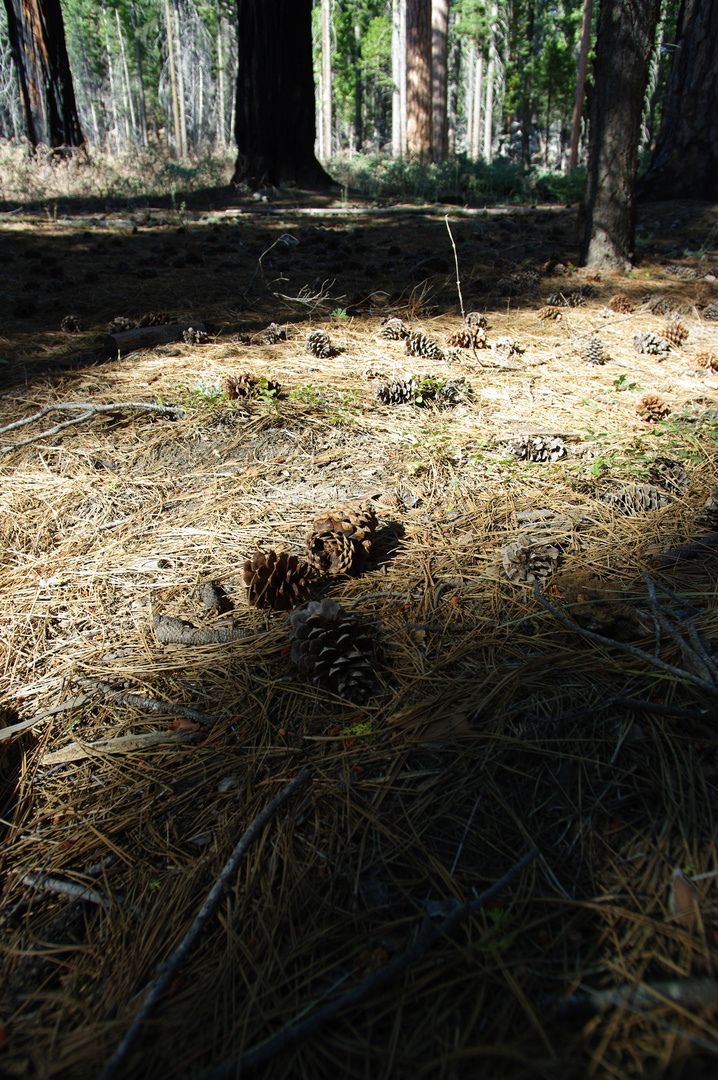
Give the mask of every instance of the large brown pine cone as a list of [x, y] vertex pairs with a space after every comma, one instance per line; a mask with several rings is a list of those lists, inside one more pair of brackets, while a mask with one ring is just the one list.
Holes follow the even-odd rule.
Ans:
[[376, 534], [377, 520], [373, 508], [360, 504], [353, 506], [342, 506], [322, 512], [315, 519], [312, 530], [307, 537], [308, 559], [312, 568], [321, 574], [335, 575], [358, 572], [369, 554]]
[[376, 682], [374, 673], [375, 635], [373, 628], [360, 624], [349, 616], [335, 600], [326, 598], [321, 602], [312, 602], [289, 617], [293, 632], [291, 658], [316, 684], [355, 702], [361, 702], [370, 696]]
[[306, 562], [301, 562], [297, 556], [284, 552], [277, 555], [274, 550], [270, 550], [267, 556], [259, 551], [244, 563], [243, 580], [247, 591], [249, 604], [261, 609], [288, 610], [307, 601], [310, 590], [310, 568]]

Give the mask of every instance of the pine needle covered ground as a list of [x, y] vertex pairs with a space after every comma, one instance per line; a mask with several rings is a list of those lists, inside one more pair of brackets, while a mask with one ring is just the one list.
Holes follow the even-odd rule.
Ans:
[[[449, 214], [465, 309], [486, 316], [467, 344], [445, 211], [317, 209], [249, 201], [226, 209], [6, 215], [3, 219], [0, 632], [2, 636], [2, 983], [0, 1072], [10, 1077], [98, 1077], [140, 1008], [147, 988], [184, 937], [245, 828], [302, 768], [312, 772], [251, 844], [202, 933], [141, 1030], [118, 1075], [189, 1078], [247, 1053], [297, 1019], [306, 1019], [403, 955], [428, 917], [439, 925], [455, 901], [472, 902], [537, 846], [540, 854], [496, 897], [432, 944], [392, 981], [259, 1067], [258, 1075], [288, 1078], [714, 1076], [718, 1037], [716, 852], [718, 421], [718, 256], [711, 208], [649, 207], [642, 212], [641, 269], [622, 279], [575, 270], [574, 213], [556, 208]], [[310, 596], [337, 600], [377, 648], [372, 695], [357, 704], [313, 682], [293, 664], [288, 614], [247, 605], [243, 566], [260, 550], [306, 555], [306, 537], [322, 510], [360, 503], [373, 509], [378, 526], [369, 557], [355, 575], [316, 578]], [[138, 323], [204, 325], [203, 333], [113, 357], [105, 336]], [[160, 642], [156, 630], [166, 615], [236, 639], [208, 644]], [[385, 330], [390, 317], [412, 330], [415, 356]], [[331, 348], [305, 349], [309, 332], [327, 333]], [[202, 602], [213, 581], [223, 602]]]

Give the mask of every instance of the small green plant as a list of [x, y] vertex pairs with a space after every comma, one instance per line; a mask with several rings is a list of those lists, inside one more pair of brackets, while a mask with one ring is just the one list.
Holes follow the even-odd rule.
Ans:
[[618, 378], [613, 381], [613, 386], [616, 392], [629, 391], [636, 391], [640, 392], [644, 389], [638, 386], [638, 384], [634, 381], [629, 382], [625, 373], [622, 373]]
[[256, 397], [267, 405], [271, 406], [276, 410], [278, 407], [278, 389], [276, 385], [271, 385], [269, 381], [265, 376], [261, 376], [256, 391]]
[[373, 721], [367, 720], [365, 721], [356, 721], [342, 729], [340, 733], [342, 737], [357, 738], [366, 738], [373, 735]]
[[340, 319], [344, 319], [348, 318], [346, 309], [341, 307], [336, 307], [331, 313], [334, 318]]
[[500, 956], [511, 948], [514, 942], [514, 936], [510, 933], [511, 915], [501, 907], [488, 909], [488, 924], [481, 937], [474, 947], [476, 951], [486, 958], [494, 958]]
[[308, 384], [302, 387], [297, 387], [289, 393], [290, 400], [297, 401], [313, 405], [322, 405], [326, 404], [326, 397], [323, 389], [312, 385]]

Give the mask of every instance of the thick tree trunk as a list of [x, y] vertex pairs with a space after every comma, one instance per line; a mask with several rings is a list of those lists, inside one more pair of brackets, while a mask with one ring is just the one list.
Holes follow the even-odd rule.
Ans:
[[315, 103], [312, 65], [311, 0], [237, 0], [238, 18], [238, 68], [235, 130], [238, 152], [233, 182], [259, 186], [297, 185], [317, 189], [333, 186], [333, 182], [314, 156], [315, 128]]
[[631, 265], [635, 233], [636, 212], [635, 195], [641, 117], [649, 63], [659, 11], [659, 0], [602, 0], [599, 15], [594, 84], [591, 100], [589, 154], [585, 201], [586, 229], [580, 261], [584, 265], [625, 271]]
[[431, 0], [407, 0], [406, 10], [407, 102], [407, 150], [409, 156], [423, 160], [430, 160], [432, 147], [431, 127]]
[[654, 155], [639, 189], [639, 197], [654, 200], [679, 198], [718, 199], [718, 0], [684, 0], [679, 17], [675, 55], [669, 81]]
[[589, 56], [591, 32], [592, 0], [584, 0], [580, 48], [577, 70], [577, 81], [572, 123], [572, 128], [569, 158], [569, 171], [576, 169], [578, 162], [578, 152], [585, 95], [585, 87]]
[[448, 152], [448, 42], [449, 0], [432, 0], [432, 155], [435, 162], [446, 160]]
[[60, 0], [5, 0], [8, 20], [8, 34], [17, 71], [24, 111], [26, 135], [32, 145], [46, 144], [51, 147], [78, 147], [84, 142], [77, 110], [66, 47]]

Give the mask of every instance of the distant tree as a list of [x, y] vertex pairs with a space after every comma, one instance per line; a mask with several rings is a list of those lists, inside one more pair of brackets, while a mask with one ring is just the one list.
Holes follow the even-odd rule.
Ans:
[[593, 90], [591, 97], [589, 151], [585, 203], [586, 222], [581, 257], [581, 264], [625, 271], [631, 264], [635, 237], [636, 207], [635, 193], [638, 164], [638, 150], [643, 105], [651, 53], [659, 11], [659, 0], [601, 0], [599, 15]]
[[407, 86], [407, 153], [411, 157], [429, 161], [432, 151], [431, 126], [431, 69], [432, 47], [431, 20], [432, 9], [431, 0], [407, 0], [406, 12]]
[[17, 71], [23, 105], [26, 135], [32, 145], [46, 144], [51, 147], [76, 147], [82, 145], [84, 141], [77, 110], [65, 41], [63, 18], [59, 0], [5, 0], [8, 22], [8, 34]]
[[683, 0], [679, 14], [674, 60], [669, 79], [656, 146], [651, 162], [639, 188], [639, 197], [654, 200], [678, 198], [718, 199], [718, 0]]
[[239, 46], [235, 130], [238, 152], [233, 180], [254, 186], [267, 185], [277, 186], [296, 185], [317, 189], [329, 187], [334, 183], [315, 158], [315, 96], [312, 65], [311, 0], [237, 0]]
[[432, 152], [433, 160], [437, 162], [446, 159], [448, 152], [448, 43], [449, 21], [449, 0], [432, 0]]

